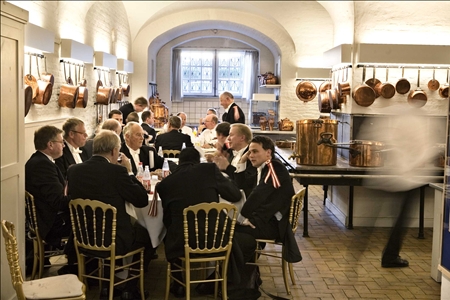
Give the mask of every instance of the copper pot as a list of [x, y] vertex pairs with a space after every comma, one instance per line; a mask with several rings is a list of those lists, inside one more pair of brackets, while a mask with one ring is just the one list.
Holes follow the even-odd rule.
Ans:
[[356, 103], [361, 106], [366, 107], [372, 105], [376, 98], [376, 95], [374, 90], [369, 86], [365, 83], [365, 75], [366, 69], [364, 65], [363, 70], [362, 81], [362, 85], [353, 90], [352, 96]]
[[431, 91], [435, 91], [439, 89], [440, 85], [439, 81], [435, 79], [435, 69], [433, 69], [433, 77], [428, 83], [428, 89]]
[[51, 97], [52, 93], [53, 85], [48, 81], [39, 80], [37, 81], [38, 87], [38, 92], [36, 98], [33, 99], [33, 103], [36, 104], [40, 104], [47, 105]]
[[381, 81], [376, 78], [375, 76], [376, 72], [376, 68], [374, 66], [373, 68], [373, 77], [367, 80], [365, 83], [373, 89], [375, 93], [375, 97], [377, 98], [381, 95], [377, 92], [377, 86], [381, 85]]
[[46, 57], [44, 57], [45, 67], [45, 72], [42, 74], [41, 79], [44, 81], [50, 82], [53, 87], [54, 85], [54, 78], [53, 74], [47, 72], [46, 59]]
[[345, 82], [338, 82], [337, 87], [338, 85], [339, 96], [345, 96], [350, 95], [351, 89], [350, 84], [348, 81], [348, 68], [346, 68], [346, 75]]
[[427, 96], [425, 92], [420, 88], [420, 68], [418, 71], [418, 75], [417, 88], [415, 91], [411, 91], [408, 96], [407, 100], [410, 105], [414, 107], [419, 108], [425, 105], [427, 101]]
[[60, 90], [60, 94], [58, 100], [59, 107], [74, 108], [79, 94], [79, 87], [77, 86], [72, 85], [68, 84], [62, 84]]
[[84, 86], [79, 86], [79, 92], [76, 103], [75, 107], [80, 108], [86, 108], [88, 101], [88, 88]]
[[318, 91], [319, 93], [324, 92], [329, 89], [331, 89], [332, 86], [331, 81], [324, 81], [319, 87]]
[[329, 93], [330, 104], [332, 109], [340, 109], [339, 98], [340, 98], [339, 93], [337, 88], [332, 88], [332, 89], [325, 91]]
[[25, 85], [24, 90], [25, 109], [25, 111], [24, 115], [25, 117], [28, 113], [31, 107], [32, 101], [32, 94], [33, 92], [31, 86], [27, 85]]
[[128, 97], [129, 95], [130, 89], [130, 85], [127, 83], [122, 83], [121, 87], [122, 87], [123, 92], [123, 96], [124, 96]]
[[411, 87], [411, 85], [408, 80], [404, 77], [404, 68], [402, 68], [402, 78], [400, 78], [397, 82], [395, 87], [398, 94], [405, 94], [409, 92]]
[[323, 113], [330, 113], [332, 109], [332, 106], [329, 94], [327, 91], [323, 91], [325, 92], [320, 92], [318, 95], [318, 107], [320, 112]]
[[440, 87], [439, 90], [439, 94], [441, 98], [448, 98], [449, 96], [449, 71], [450, 69], [448, 69], [447, 72], [447, 80], [446, 84]]
[[121, 101], [123, 97], [123, 90], [121, 86], [117, 89], [117, 101]]
[[376, 85], [375, 89], [377, 93], [381, 95], [383, 98], [388, 99], [392, 98], [395, 94], [395, 88], [392, 84], [388, 82], [388, 74], [389, 70], [390, 69], [386, 68], [386, 82], [381, 84]]
[[349, 144], [350, 146], [349, 165], [357, 167], [382, 167], [384, 164], [384, 143], [376, 141], [362, 140], [352, 140]]
[[112, 91], [110, 87], [104, 87], [102, 86], [98, 88], [98, 89], [96, 97], [96, 101], [98, 104], [107, 105], [109, 104], [109, 102]]
[[307, 81], [301, 81], [297, 86], [296, 90], [296, 94], [299, 99], [305, 102], [309, 102], [315, 98], [317, 94], [317, 89], [313, 82]]

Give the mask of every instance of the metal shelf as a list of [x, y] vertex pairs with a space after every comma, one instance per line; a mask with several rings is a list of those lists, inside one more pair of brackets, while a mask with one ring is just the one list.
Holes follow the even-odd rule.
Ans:
[[277, 88], [280, 88], [281, 86], [281, 84], [277, 84], [273, 85], [274, 84], [270, 85], [260, 85], [260, 87], [269, 88], [275, 88], [273, 89]]

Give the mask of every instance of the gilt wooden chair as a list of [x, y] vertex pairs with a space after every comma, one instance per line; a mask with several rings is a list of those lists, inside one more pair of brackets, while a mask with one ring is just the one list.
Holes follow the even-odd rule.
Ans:
[[85, 294], [85, 287], [83, 283], [79, 281], [76, 275], [69, 274], [28, 281], [24, 281], [21, 268], [20, 269], [19, 255], [17, 241], [15, 234], [15, 227], [13, 223], [3, 220], [2, 225], [3, 236], [5, 241], [5, 246], [7, 259], [10, 269], [12, 284], [16, 292], [17, 300], [36, 299], [82, 300], [86, 299]]
[[29, 192], [25, 191], [25, 195], [26, 217], [28, 224], [29, 232], [29, 236], [33, 241], [33, 253], [34, 251], [33, 267], [31, 277], [32, 280], [36, 278], [36, 273], [38, 278], [42, 278], [44, 269], [44, 267], [59, 266], [65, 265], [68, 263], [46, 265], [45, 260], [52, 257], [64, 255], [64, 247], [67, 242], [67, 238], [62, 238], [62, 247], [58, 248], [52, 246], [48, 246], [49, 250], [45, 250], [45, 247], [47, 244], [41, 236], [39, 232], [38, 222], [35, 205], [34, 198]]
[[170, 157], [174, 158], [178, 158], [181, 151], [179, 150], [163, 150], [163, 156], [166, 158], [170, 158]]
[[[70, 201], [69, 206], [74, 237], [74, 242], [77, 255], [79, 280], [83, 281], [89, 278], [97, 279], [101, 290], [103, 281], [109, 282], [109, 300], [112, 300], [114, 296], [114, 287], [136, 278], [140, 279], [140, 290], [142, 300], [145, 300], [144, 291], [144, 247], [140, 248], [122, 255], [116, 255], [116, 219], [117, 209], [113, 206], [97, 200], [83, 199], [79, 198]], [[98, 267], [87, 274], [85, 268], [85, 258], [91, 258], [98, 259]], [[128, 278], [118, 281], [115, 280], [115, 273], [120, 271], [128, 270], [129, 275]], [[132, 263], [132, 258], [136, 254], [140, 255], [140, 259]], [[117, 265], [115, 261], [125, 259], [123, 265]], [[110, 268], [109, 274], [104, 274], [104, 270], [105, 266]]]
[[[171, 278], [181, 284], [186, 288], [186, 300], [190, 299], [191, 284], [206, 282], [215, 282], [215, 291], [214, 298], [217, 299], [218, 289], [218, 283], [221, 282], [222, 286], [222, 298], [227, 300], [227, 272], [237, 214], [237, 209], [233, 204], [212, 202], [214, 203], [203, 203], [187, 207], [183, 210], [185, 249], [185, 255], [180, 257], [181, 265], [176, 264], [178, 269], [172, 269], [168, 262], [167, 272], [165, 300], [169, 298], [170, 283]], [[199, 271], [204, 275], [206, 270], [214, 270], [215, 274], [215, 278], [211, 279], [203, 279], [193, 280], [192, 275], [192, 271]], [[180, 271], [184, 274], [185, 284], [172, 274]], [[225, 216], [231, 212], [232, 218]]]
[[[288, 294], [292, 294], [291, 293], [288, 281], [288, 275], [287, 273], [289, 269], [289, 275], [291, 279], [292, 284], [295, 285], [296, 283], [292, 263], [288, 262], [282, 258], [282, 254], [284, 245], [280, 242], [275, 240], [263, 239], [256, 239], [257, 245], [256, 252], [255, 250], [256, 257], [255, 259], [256, 263], [247, 263], [250, 264], [255, 264], [261, 266], [281, 266], [278, 264], [274, 264], [269, 262], [265, 263], [257, 261], [258, 257], [263, 256], [269, 257], [276, 258], [281, 260], [281, 265], [285, 287]], [[307, 188], [303, 188], [294, 195], [291, 199], [291, 204], [289, 214], [289, 222], [294, 233], [297, 229], [300, 214], [303, 208], [303, 202], [306, 189]], [[260, 243], [272, 245], [274, 249], [261, 249]]]

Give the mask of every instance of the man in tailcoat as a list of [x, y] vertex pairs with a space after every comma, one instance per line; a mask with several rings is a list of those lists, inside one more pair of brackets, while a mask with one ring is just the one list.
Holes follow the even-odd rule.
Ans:
[[176, 116], [170, 116], [168, 126], [168, 130], [166, 133], [160, 134], [156, 137], [155, 146], [156, 150], [161, 146], [163, 150], [181, 150], [184, 142], [186, 147], [193, 147], [190, 136], [186, 134], [179, 132], [181, 125], [181, 121], [180, 117]]
[[136, 113], [142, 112], [147, 106], [148, 108], [148, 103], [147, 99], [143, 97], [138, 97], [140, 98], [135, 99], [133, 105], [132, 103], [128, 103], [120, 107], [119, 109], [122, 113], [122, 117], [125, 122], [126, 125], [126, 120], [128, 116], [131, 112], [138, 112]]
[[[118, 135], [112, 131], [108, 130], [102, 130], [95, 136], [93, 144], [93, 156], [85, 162], [72, 166], [68, 171], [68, 193], [70, 198], [94, 199], [112, 205], [117, 209], [116, 221], [116, 254], [121, 255], [144, 246], [144, 270], [146, 270], [154, 251], [147, 230], [137, 222], [132, 224], [130, 215], [126, 211], [125, 205], [127, 201], [137, 207], [145, 207], [148, 203], [148, 196], [146, 190], [136, 178], [131, 171], [131, 167], [130, 160], [122, 156], [122, 161], [118, 163], [118, 158], [120, 151], [120, 139]], [[122, 294], [121, 299], [125, 300], [132, 299], [140, 299], [138, 293], [136, 286], [138, 279], [127, 282]]]
[[75, 164], [80, 163], [88, 159], [89, 157], [87, 152], [80, 149], [85, 146], [88, 135], [86, 131], [84, 122], [82, 120], [73, 117], [66, 120], [62, 128], [64, 132], [64, 142], [65, 146], [63, 150], [63, 155], [55, 160], [56, 165], [59, 167], [65, 179], [66, 178], [67, 170], [70, 166]]
[[236, 123], [241, 123], [245, 124], [245, 116], [242, 110], [234, 101], [234, 96], [229, 92], [225, 92], [220, 95], [219, 101], [220, 99], [220, 101], [221, 106], [225, 109], [225, 113], [222, 116], [222, 121], [227, 122], [231, 124]]

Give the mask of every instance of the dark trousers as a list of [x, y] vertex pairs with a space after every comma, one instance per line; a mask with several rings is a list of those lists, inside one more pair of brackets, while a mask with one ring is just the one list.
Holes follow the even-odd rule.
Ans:
[[405, 224], [406, 216], [410, 208], [410, 204], [409, 193], [406, 193], [402, 200], [403, 202], [401, 206], [401, 210], [398, 217], [395, 225], [392, 229], [389, 239], [383, 251], [382, 256], [382, 261], [389, 261], [397, 258], [399, 255], [405, 235], [406, 235], [406, 229]]

